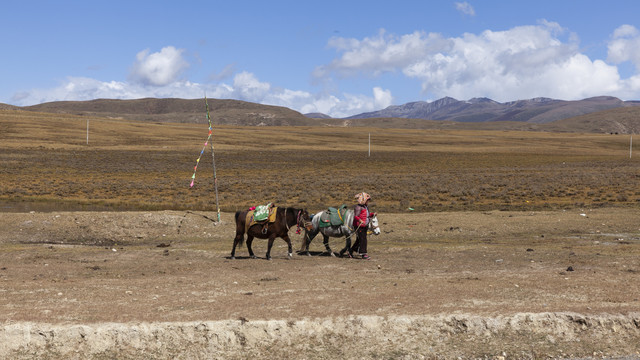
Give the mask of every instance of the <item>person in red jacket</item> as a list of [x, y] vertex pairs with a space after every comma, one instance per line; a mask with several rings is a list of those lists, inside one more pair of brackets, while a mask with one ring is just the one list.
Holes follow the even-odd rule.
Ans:
[[356, 240], [351, 249], [352, 252], [357, 250], [360, 257], [369, 261], [370, 257], [367, 253], [367, 233], [369, 222], [370, 213], [368, 207], [369, 201], [371, 200], [371, 196], [365, 192], [354, 195], [357, 202], [354, 208], [354, 216], [353, 227], [355, 228], [356, 236]]

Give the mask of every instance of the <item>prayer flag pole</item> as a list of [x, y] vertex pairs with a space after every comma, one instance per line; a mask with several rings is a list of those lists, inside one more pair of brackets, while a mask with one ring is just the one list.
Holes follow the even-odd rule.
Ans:
[[[207, 117], [208, 122], [209, 126], [208, 138], [206, 140], [194, 167], [194, 172], [191, 179], [190, 188], [194, 187], [197, 168], [199, 163], [204, 152], [212, 137], [212, 124], [209, 112], [208, 102], [205, 93], [205, 101]], [[215, 158], [213, 142], [211, 141], [213, 172], [214, 179], [215, 197], [217, 212], [217, 217], [219, 223], [221, 219], [221, 217], [218, 196], [217, 178], [215, 162]]]
[[[217, 212], [217, 219], [219, 223], [221, 219], [220, 210], [218, 196], [218, 187], [216, 169], [215, 161], [215, 157], [213, 141], [211, 141], [210, 146], [211, 146], [212, 156], [213, 175], [214, 181], [215, 197]], [[208, 122], [210, 131], [212, 131], [212, 124], [210, 116], [207, 98], [205, 93], [205, 102], [207, 117]]]

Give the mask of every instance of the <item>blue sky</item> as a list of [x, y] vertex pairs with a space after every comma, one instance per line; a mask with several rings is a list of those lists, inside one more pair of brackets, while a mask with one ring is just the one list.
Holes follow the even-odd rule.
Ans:
[[432, 101], [447, 96], [462, 100], [485, 96], [501, 102], [541, 97], [570, 100], [602, 95], [616, 96], [624, 100], [640, 100], [640, 1], [575, 1], [569, 0], [505, 1], [489, 0], [447, 1], [404, 0], [388, 1], [228, 1], [5, 1], [1, 15], [0, 102], [21, 106], [60, 100], [88, 100], [98, 98], [128, 99], [149, 97], [208, 98], [228, 98], [288, 107], [304, 113], [321, 112], [338, 118], [413, 101]]

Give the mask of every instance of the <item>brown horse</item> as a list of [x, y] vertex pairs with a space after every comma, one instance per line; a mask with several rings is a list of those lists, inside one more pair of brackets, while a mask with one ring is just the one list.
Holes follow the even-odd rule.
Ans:
[[[268, 224], [265, 231], [263, 224], [254, 224], [246, 230], [247, 234], [247, 239], [246, 241], [249, 254], [251, 258], [256, 258], [252, 250], [252, 242], [254, 237], [264, 239], [268, 239], [268, 248], [266, 254], [266, 259], [271, 260], [270, 254], [275, 238], [278, 237], [282, 238], [288, 244], [288, 257], [292, 258], [292, 247], [288, 232], [292, 226], [302, 227], [310, 227], [311, 225], [308, 212], [303, 209], [277, 207], [276, 221]], [[246, 226], [247, 211], [239, 211], [235, 213], [236, 231], [233, 247], [231, 254], [231, 259], [235, 259], [236, 246], [243, 243]]]

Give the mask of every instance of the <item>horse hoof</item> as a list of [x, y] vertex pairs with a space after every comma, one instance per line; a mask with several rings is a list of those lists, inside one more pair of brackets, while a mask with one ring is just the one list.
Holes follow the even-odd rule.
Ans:
[[329, 252], [329, 253], [331, 257], [336, 257], [335, 253], [332, 251]]
[[258, 258], [254, 255], [249, 256], [252, 258], [250, 259], [256, 259]]
[[308, 251], [307, 250], [306, 255], [310, 257], [311, 255], [312, 254]]
[[293, 256], [292, 253], [288, 253], [288, 258], [291, 259], [292, 259]]
[[230, 258], [231, 260], [235, 260], [235, 256], [231, 256]]

